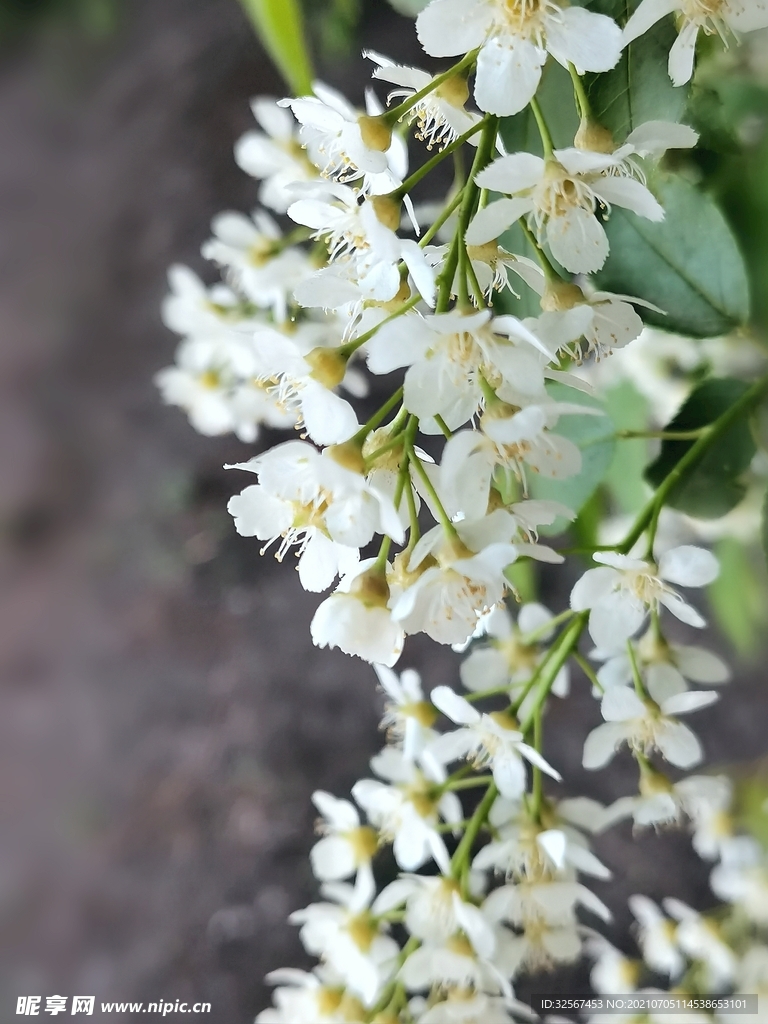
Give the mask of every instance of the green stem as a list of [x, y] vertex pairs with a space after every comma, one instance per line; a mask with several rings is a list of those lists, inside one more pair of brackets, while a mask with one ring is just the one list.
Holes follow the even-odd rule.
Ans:
[[602, 694], [605, 692], [603, 685], [599, 681], [594, 671], [586, 659], [578, 652], [573, 652], [572, 656], [585, 675], [596, 689]]
[[623, 430], [617, 431], [614, 435], [616, 439], [654, 439], [683, 441], [692, 440], [696, 440], [706, 435], [710, 427], [702, 427], [688, 431], [647, 431]]
[[390, 411], [402, 400], [403, 394], [403, 389], [401, 385], [370, 418], [353, 437], [351, 440], [358, 443], [362, 443], [370, 432], [377, 428]]
[[637, 662], [635, 649], [630, 638], [627, 642], [627, 649], [631, 666], [634, 686], [636, 693], [641, 700], [648, 701], [648, 694], [641, 675]]
[[432, 240], [439, 230], [461, 203], [462, 199], [462, 189], [459, 189], [455, 196], [449, 201], [443, 210], [430, 227], [424, 233], [419, 240], [419, 246], [424, 247]]
[[522, 230], [526, 238], [533, 249], [536, 257], [548, 281], [562, 281], [562, 279], [556, 270], [546, 254], [539, 244], [536, 237], [529, 227], [525, 220], [521, 218], [519, 222]]
[[348, 357], [352, 354], [375, 335], [381, 327], [389, 323], [403, 315], [415, 307], [421, 299], [420, 295], [416, 294], [374, 327], [360, 336], [338, 347], [337, 352], [342, 355]]
[[443, 417], [439, 414], [435, 414], [434, 419], [444, 436], [449, 439], [453, 436], [452, 432], [446, 423]]
[[370, 468], [376, 461], [376, 460], [389, 451], [403, 444], [403, 433], [401, 431], [389, 440], [389, 441], [378, 448], [365, 458], [366, 469]]
[[479, 50], [475, 49], [466, 54], [459, 62], [444, 72], [432, 78], [426, 86], [405, 99], [402, 103], [381, 115], [382, 120], [386, 121], [389, 125], [393, 125], [411, 109], [420, 100], [431, 93], [446, 81], [460, 73], [475, 63]]
[[454, 539], [459, 539], [456, 529], [444, 507], [431, 480], [414, 450], [412, 443], [408, 441], [406, 448], [408, 458], [419, 476], [427, 493], [432, 501], [438, 518], [445, 531]]
[[489, 785], [493, 781], [490, 775], [462, 779], [451, 782], [450, 780], [441, 787], [444, 790], [448, 790], [452, 791], [468, 789]]
[[659, 512], [673, 492], [700, 463], [713, 443], [725, 433], [762, 398], [768, 387], [768, 374], [753, 384], [731, 407], [709, 426], [708, 430], [692, 445], [661, 483], [656, 492], [639, 514], [626, 537], [615, 549], [621, 553], [629, 552], [648, 527], [653, 525], [658, 519]]
[[460, 210], [457, 229], [459, 277], [458, 282], [458, 299], [460, 305], [466, 307], [470, 306], [467, 284], [469, 276], [470, 262], [464, 237], [476, 208], [476, 202], [479, 197], [479, 188], [475, 181], [476, 176], [490, 161], [495, 144], [498, 127], [498, 117], [488, 117], [483, 128], [483, 133], [477, 149], [468, 180], [463, 190], [464, 194]]
[[464, 695], [464, 699], [470, 702], [481, 700], [494, 696], [504, 695], [508, 695], [510, 690], [510, 684], [500, 687], [495, 687], [484, 690], [472, 692]]
[[545, 701], [560, 670], [575, 649], [588, 620], [588, 612], [580, 612], [565, 631], [561, 634], [556, 645], [552, 648], [546, 661], [542, 663], [537, 690], [533, 704], [525, 721], [520, 724], [520, 731], [524, 734], [530, 731], [536, 714]]
[[454, 878], [461, 878], [464, 868], [468, 863], [472, 847], [489, 813], [498, 794], [496, 784], [492, 782], [473, 814], [471, 819], [461, 840], [455, 851], [451, 861], [451, 871]]
[[553, 151], [553, 144], [551, 135], [538, 102], [534, 95], [530, 102], [530, 106], [535, 118], [541, 139], [545, 159], [551, 159]]
[[589, 120], [592, 116], [591, 106], [585, 90], [582, 78], [578, 73], [573, 63], [569, 62], [568, 69], [572, 80], [576, 102], [581, 118]]
[[412, 174], [390, 194], [390, 198], [398, 200], [408, 193], [437, 166], [450, 155], [461, 147], [471, 138], [485, 127], [489, 119], [488, 115], [427, 161]]

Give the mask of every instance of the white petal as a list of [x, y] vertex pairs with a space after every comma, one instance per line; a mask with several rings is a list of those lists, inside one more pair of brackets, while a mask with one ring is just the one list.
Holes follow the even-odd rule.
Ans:
[[354, 851], [350, 843], [340, 836], [329, 835], [323, 838], [313, 846], [310, 852], [310, 863], [315, 877], [322, 881], [342, 880], [348, 878], [354, 873], [356, 866]]
[[707, 585], [715, 579], [719, 572], [719, 564], [717, 558], [708, 550], [690, 545], [684, 545], [670, 550], [663, 554], [659, 561], [659, 575], [664, 579], [670, 582], [689, 587], [699, 587]]
[[502, 796], [514, 800], [519, 798], [525, 792], [526, 784], [526, 773], [524, 764], [521, 758], [515, 755], [502, 757], [497, 755], [494, 759], [492, 767], [494, 780]]
[[727, 682], [731, 676], [730, 668], [723, 660], [708, 650], [692, 646], [673, 645], [673, 654], [676, 664], [684, 677], [694, 682], [715, 685]]
[[668, 69], [672, 84], [679, 87], [689, 82], [692, 76], [696, 42], [699, 28], [697, 22], [688, 22], [684, 26], [671, 48], [669, 55]]
[[477, 691], [506, 686], [509, 682], [509, 671], [506, 659], [502, 652], [494, 648], [486, 647], [473, 650], [467, 659], [460, 666], [460, 677], [463, 685], [470, 690]]
[[643, 156], [659, 156], [669, 149], [693, 148], [698, 140], [698, 133], [687, 125], [677, 123], [661, 121], [649, 121], [634, 129], [626, 139], [626, 144], [632, 146], [637, 153]]
[[453, 56], [466, 53], [482, 44], [493, 22], [494, 14], [492, 7], [481, 3], [476, 0], [434, 0], [420, 13], [416, 21], [416, 28], [419, 41], [426, 52], [432, 56]]
[[603, 650], [615, 650], [624, 645], [625, 641], [639, 629], [646, 617], [646, 607], [637, 599], [624, 591], [599, 601], [593, 608], [589, 620], [589, 632], [596, 645]]
[[573, 273], [591, 273], [600, 269], [605, 262], [610, 247], [604, 229], [591, 211], [578, 207], [572, 207], [564, 215], [550, 218], [547, 224], [546, 234], [553, 256], [565, 269]]
[[646, 671], [646, 685], [649, 693], [653, 700], [660, 705], [668, 699], [679, 694], [687, 691], [687, 686], [683, 677], [675, 667], [668, 663], [656, 663], [649, 665]]
[[673, 721], [664, 721], [657, 728], [655, 734], [656, 745], [663, 756], [672, 764], [682, 769], [688, 769], [699, 763], [703, 757], [703, 753], [700, 742], [693, 732], [684, 723]]
[[478, 56], [474, 93], [475, 99], [481, 110], [502, 116], [511, 116], [523, 110], [534, 96], [541, 78], [541, 69], [547, 54], [528, 40], [509, 35], [502, 37], [492, 37], [482, 48]]
[[725, 21], [738, 32], [752, 32], [768, 27], [768, 5], [765, 0], [729, 0], [725, 7], [723, 14]]
[[602, 768], [611, 760], [617, 748], [626, 737], [625, 730], [621, 723], [606, 722], [591, 731], [585, 740], [582, 762], [584, 768], [591, 770]]
[[597, 602], [611, 593], [619, 578], [617, 572], [612, 567], [602, 567], [587, 570], [574, 586], [570, 596], [570, 607], [576, 611], [582, 611], [593, 607]]
[[664, 210], [646, 186], [632, 178], [620, 176], [605, 176], [592, 185], [594, 192], [607, 203], [630, 209], [634, 213], [653, 222], [661, 222], [664, 218]]
[[601, 701], [601, 712], [605, 720], [610, 722], [625, 721], [644, 717], [647, 711], [645, 706], [634, 690], [627, 687], [614, 687], [606, 692]]
[[700, 615], [698, 611], [682, 599], [678, 594], [665, 592], [659, 596], [660, 602], [672, 612], [679, 620], [697, 628], [704, 628], [706, 625], [706, 620]]
[[643, 0], [637, 8], [626, 24], [623, 31], [623, 40], [625, 46], [633, 40], [644, 34], [664, 16], [682, 7], [682, 0]]
[[431, 692], [430, 697], [434, 705], [456, 724], [468, 725], [478, 722], [482, 715], [466, 700], [446, 686], [438, 686]]
[[308, 591], [319, 593], [331, 586], [338, 572], [339, 567], [338, 562], [337, 545], [325, 535], [317, 531], [310, 539], [299, 561], [298, 567], [300, 580], [303, 588]]
[[475, 181], [482, 188], [512, 195], [534, 187], [543, 177], [545, 169], [544, 161], [539, 157], [529, 153], [520, 152], [501, 157], [495, 160], [487, 167], [476, 175]]
[[571, 61], [580, 73], [585, 71], [602, 72], [612, 69], [620, 60], [622, 45], [622, 32], [612, 18], [591, 12], [581, 7], [572, 6], [558, 12], [557, 17], [547, 18], [547, 50], [565, 67]]
[[566, 835], [560, 829], [550, 829], [538, 834], [536, 838], [536, 842], [544, 851], [549, 858], [554, 864], [558, 870], [562, 869], [565, 863], [565, 858], [567, 843]]
[[688, 691], [670, 697], [662, 703], [662, 712], [666, 715], [676, 715], [691, 712], [710, 705], [719, 699], [719, 694], [714, 691]]
[[530, 212], [533, 206], [532, 201], [525, 198], [504, 198], [491, 203], [476, 214], [466, 232], [465, 239], [468, 245], [482, 245], [497, 238], [524, 214]]
[[349, 439], [359, 427], [354, 409], [348, 402], [314, 381], [310, 381], [301, 390], [301, 403], [302, 413], [307, 432], [316, 443], [322, 445], [332, 445]]
[[525, 743], [517, 743], [517, 749], [527, 760], [558, 781], [561, 781], [561, 776], [542, 756], [539, 752]]

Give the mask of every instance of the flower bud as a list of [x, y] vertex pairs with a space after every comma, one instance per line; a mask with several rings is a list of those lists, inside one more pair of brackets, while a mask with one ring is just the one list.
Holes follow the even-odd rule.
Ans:
[[392, 128], [379, 116], [361, 115], [358, 120], [362, 141], [367, 148], [378, 152], [386, 152], [392, 144]]

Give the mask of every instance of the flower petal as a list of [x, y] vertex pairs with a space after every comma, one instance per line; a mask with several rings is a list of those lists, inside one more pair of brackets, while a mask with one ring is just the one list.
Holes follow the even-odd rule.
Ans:
[[667, 581], [688, 587], [699, 587], [707, 585], [715, 579], [719, 572], [719, 563], [716, 557], [706, 549], [691, 545], [683, 545], [670, 550], [663, 554], [659, 561], [659, 575]]

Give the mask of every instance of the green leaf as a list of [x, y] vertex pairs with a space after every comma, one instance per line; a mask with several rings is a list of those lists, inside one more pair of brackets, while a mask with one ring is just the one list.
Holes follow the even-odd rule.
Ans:
[[[560, 418], [553, 432], [569, 438], [582, 452], [582, 469], [578, 475], [564, 480], [556, 481], [532, 474], [528, 478], [531, 497], [558, 500], [578, 514], [589, 500], [605, 476], [613, 458], [616, 442], [614, 435], [615, 429], [611, 419], [605, 415], [568, 415]], [[549, 395], [556, 401], [574, 402], [603, 410], [600, 403], [586, 395], [560, 384], [553, 384], [548, 387]], [[551, 527], [540, 529], [542, 534], [555, 534], [563, 532], [568, 523], [559, 518]]]
[[657, 305], [665, 314], [643, 310], [645, 321], [662, 328], [697, 337], [708, 337], [726, 333], [749, 318], [749, 286], [744, 262], [728, 225], [715, 203], [686, 180], [678, 177], [659, 177], [652, 186], [667, 214], [663, 223], [654, 223], [615, 206], [605, 224], [610, 243], [610, 253], [604, 268], [595, 276], [600, 288], [637, 297]]
[[767, 563], [768, 563], [768, 490], [766, 493], [763, 503], [761, 515], [761, 541], [764, 555]]
[[[701, 462], [671, 494], [668, 504], [683, 512], [699, 518], [717, 518], [725, 514], [742, 500], [747, 489], [738, 479], [748, 468], [756, 450], [747, 417], [737, 422], [711, 445]], [[744, 382], [728, 378], [709, 379], [694, 389], [678, 413], [665, 429], [671, 431], [690, 431], [709, 425], [730, 408], [749, 387]], [[659, 485], [695, 442], [664, 440], [659, 457], [646, 469], [646, 479], [655, 487]]]
[[303, 95], [311, 93], [313, 76], [311, 61], [305, 39], [301, 9], [298, 0], [240, 0], [262, 43], [294, 94]]
[[[671, 18], [665, 18], [629, 45], [615, 68], [599, 75], [588, 75], [586, 79], [587, 92], [595, 117], [615, 134], [617, 141], [622, 142], [633, 129], [647, 121], [660, 120], [679, 122], [684, 112], [687, 99], [687, 88], [673, 87], [667, 71], [668, 55], [677, 33]], [[594, 0], [586, 6], [595, 11], [612, 17], [623, 26], [637, 5], [629, 0]]]
[[763, 649], [767, 621], [768, 596], [766, 589], [766, 573], [760, 559], [754, 557], [755, 552], [747, 549], [742, 542], [733, 538], [727, 538], [716, 543], [715, 552], [720, 564], [720, 574], [708, 589], [710, 604], [720, 627], [742, 656], [754, 656]]

